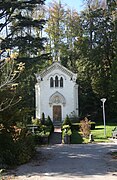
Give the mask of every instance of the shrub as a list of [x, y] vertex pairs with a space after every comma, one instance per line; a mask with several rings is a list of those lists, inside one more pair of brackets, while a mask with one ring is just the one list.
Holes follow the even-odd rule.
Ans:
[[52, 121], [49, 115], [46, 121], [45, 120], [45, 125], [50, 127], [51, 128], [51, 132], [54, 132], [54, 126]]
[[14, 136], [9, 132], [5, 129], [2, 129], [0, 132], [0, 159], [2, 164], [9, 165], [9, 166], [18, 165], [22, 164], [30, 160], [30, 158], [34, 155], [35, 149], [34, 139], [33, 138], [31, 134], [27, 133], [26, 129], [23, 129], [17, 139], [18, 140], [14, 139]]
[[82, 121], [81, 119], [80, 125], [81, 123], [80, 127], [81, 125], [80, 130], [82, 132], [83, 136], [87, 138], [88, 136], [89, 138], [90, 130], [90, 125], [88, 119], [85, 117]]
[[63, 125], [62, 128], [62, 130], [66, 130], [65, 129], [69, 130], [70, 128], [70, 126], [66, 124], [67, 125]]
[[74, 144], [79, 144], [83, 143], [83, 139], [79, 132], [75, 131], [74, 131], [71, 136], [71, 143]]
[[64, 121], [63, 122], [62, 126], [67, 125], [69, 125], [71, 127], [72, 124], [70, 119], [68, 115], [67, 115]]
[[6, 165], [6, 164], [8, 165], [12, 165], [16, 164], [16, 155], [15, 157], [16, 152], [16, 148], [15, 144], [13, 140], [13, 138], [9, 132], [5, 129], [2, 129], [0, 132], [0, 156], [1, 164]]
[[20, 164], [22, 164], [27, 162], [34, 156], [35, 150], [35, 145], [33, 136], [30, 134], [26, 134], [24, 138], [19, 138], [19, 139], [16, 143], [16, 147], [17, 151], [16, 156], [18, 166]]
[[[68, 125], [63, 125], [62, 128], [62, 142], [65, 143], [65, 136], [69, 136], [69, 141], [70, 141], [70, 137], [72, 133], [71, 130], [70, 126]], [[71, 142], [69, 142], [69, 143], [70, 143]]]
[[50, 117], [49, 115], [45, 121], [45, 125], [47, 126], [51, 126], [53, 124]]
[[76, 130], [74, 131], [79, 131], [80, 129], [80, 123], [72, 123], [71, 130], [73, 131]]
[[32, 124], [34, 125], [41, 126], [41, 120], [37, 118], [36, 119], [32, 119]]
[[36, 144], [47, 144], [49, 141], [50, 133], [50, 129], [48, 128], [47, 127], [46, 131], [36, 132], [36, 134], [33, 134], [35, 141]]
[[79, 117], [74, 114], [71, 115], [70, 113], [70, 116], [69, 116], [71, 120], [72, 123], [79, 123], [80, 122]]
[[43, 111], [41, 121], [44, 126], [45, 123], [45, 115]]
[[47, 144], [49, 142], [49, 138], [52, 131], [53, 132], [54, 131], [54, 127], [52, 122], [49, 116], [48, 117], [45, 121], [44, 125], [41, 125], [40, 129], [39, 127], [39, 131], [36, 131], [35, 134], [33, 134], [35, 141], [36, 144]]

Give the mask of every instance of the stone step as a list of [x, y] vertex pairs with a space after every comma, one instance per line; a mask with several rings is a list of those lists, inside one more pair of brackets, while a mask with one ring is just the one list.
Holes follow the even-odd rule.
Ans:
[[54, 127], [54, 132], [60, 132], [61, 134], [61, 127]]
[[62, 123], [63, 122], [58, 121], [54, 121], [53, 123], [54, 127], [61, 127]]

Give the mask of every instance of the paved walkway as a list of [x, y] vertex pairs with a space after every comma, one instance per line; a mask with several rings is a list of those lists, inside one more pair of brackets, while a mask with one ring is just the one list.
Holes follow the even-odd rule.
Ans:
[[62, 140], [61, 128], [60, 127], [56, 127], [54, 130], [54, 133], [52, 133], [50, 138], [49, 143], [51, 145], [57, 144], [61, 144]]
[[29, 163], [20, 166], [16, 169], [12, 171], [10, 171], [11, 175], [14, 175], [13, 180], [73, 180], [71, 179], [78, 180], [83, 180], [81, 179], [90, 180], [117, 180], [117, 158], [113, 159], [110, 154], [110, 152], [115, 151], [117, 151], [117, 144], [115, 143], [102, 143], [98, 144], [88, 144], [68, 145], [58, 144], [54, 145], [44, 146], [37, 148], [38, 153], [36, 158]]
[[117, 153], [117, 143], [112, 142], [114, 143], [85, 144], [74, 144], [67, 145], [63, 144], [59, 144], [44, 146], [37, 148], [37, 153], [38, 151], [37, 157], [29, 163], [20, 166], [16, 169], [11, 171], [10, 170], [11, 178], [12, 179], [5, 179], [8, 180], [46, 180], [83, 180], [83, 179], [88, 180], [117, 180], [117, 158], [112, 158], [110, 154], [110, 152], [114, 152], [115, 150]]
[[[110, 152], [116, 151], [117, 153], [117, 140], [113, 140], [116, 141], [112, 143], [84, 144], [71, 144], [69, 145], [61, 144], [61, 132], [60, 128], [55, 128], [54, 134], [51, 137], [50, 141], [50, 145], [37, 148], [37, 156], [29, 163], [20, 166], [14, 170], [13, 170], [9, 172], [11, 177], [9, 180], [73, 180], [71, 179], [78, 180], [84, 180], [82, 179], [89, 180], [117, 180], [117, 158], [112, 159], [114, 158], [111, 157]], [[8, 180], [7, 178], [4, 180]]]

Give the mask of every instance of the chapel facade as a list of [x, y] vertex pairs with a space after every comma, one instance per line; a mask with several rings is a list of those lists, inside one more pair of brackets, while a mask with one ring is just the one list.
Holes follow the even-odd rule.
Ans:
[[78, 84], [76, 83], [77, 75], [66, 68], [59, 63], [61, 62], [53, 62], [53, 64], [40, 73], [36, 75], [37, 82], [35, 86], [36, 106], [36, 118], [39, 118], [39, 120], [42, 116], [42, 112], [43, 114], [44, 112], [46, 119], [49, 115], [53, 122], [62, 122], [66, 117], [66, 115], [73, 116], [71, 115], [79, 116], [79, 112], [78, 95]]

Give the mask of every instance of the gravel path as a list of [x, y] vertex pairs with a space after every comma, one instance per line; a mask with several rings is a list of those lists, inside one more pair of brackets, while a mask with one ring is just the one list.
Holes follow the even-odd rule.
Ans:
[[117, 151], [117, 144], [115, 143], [102, 143], [98, 144], [91, 144], [69, 145], [65, 145], [59, 144], [47, 146], [43, 146], [43, 147], [37, 149], [38, 151], [37, 157], [34, 160], [27, 164], [20, 166], [16, 169], [9, 172], [14, 176], [14, 179], [19, 180], [72, 180], [70, 179], [79, 180], [85, 179], [90, 180], [117, 180], [117, 159], [113, 159], [109, 153], [109, 152], [113, 151]]

